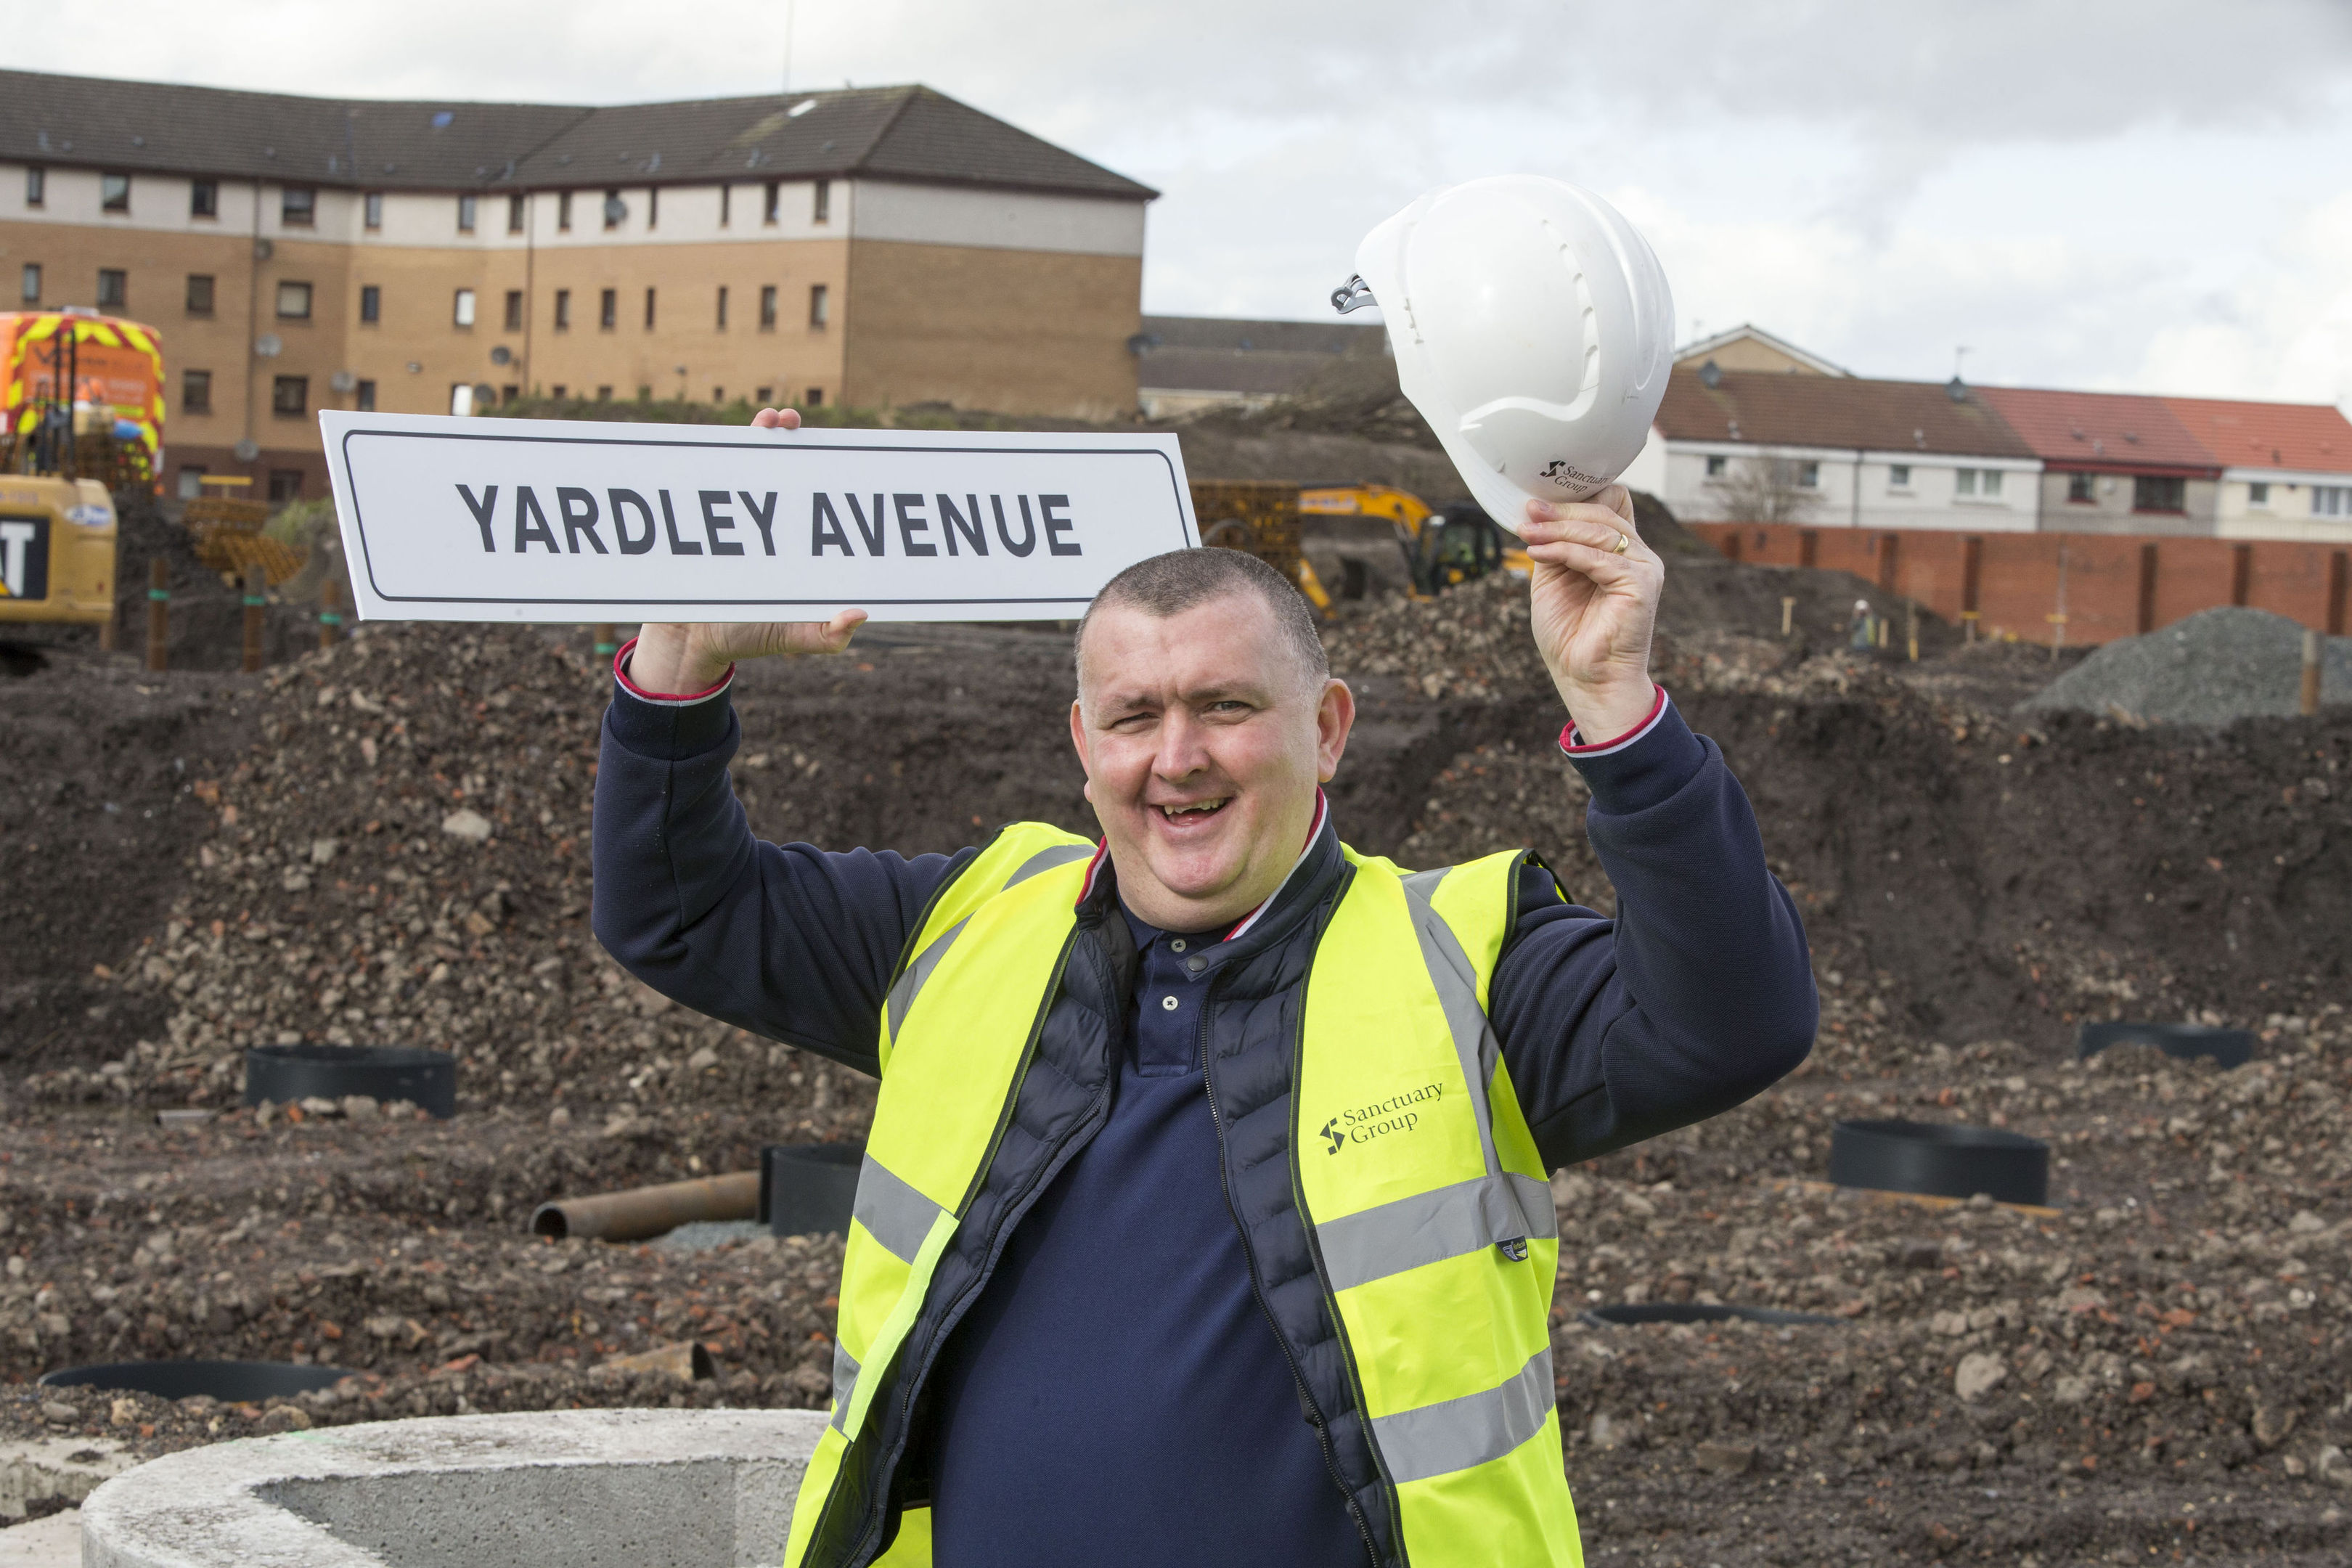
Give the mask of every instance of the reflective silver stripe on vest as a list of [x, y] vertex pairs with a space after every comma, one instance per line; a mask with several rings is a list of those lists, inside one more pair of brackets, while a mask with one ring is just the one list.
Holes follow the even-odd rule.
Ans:
[[[901, 1027], [917, 996], [968, 921], [968, 916], [930, 942], [893, 984], [887, 999], [887, 1016], [893, 1038]], [[1036, 875], [1096, 853], [1093, 847], [1082, 845], [1054, 846], [1031, 857], [1016, 869], [1000, 890], [1006, 890]]]
[[911, 1266], [942, 1209], [922, 1194], [887, 1170], [869, 1154], [862, 1164], [853, 1208], [854, 1218], [890, 1254]]
[[1537, 1434], [1554, 1404], [1555, 1392], [1549, 1345], [1502, 1385], [1473, 1394], [1372, 1419], [1374, 1439], [1393, 1482], [1400, 1485], [1462, 1470], [1505, 1456]]
[[[1477, 999], [1476, 971], [1454, 931], [1434, 910], [1430, 900], [1450, 868], [1440, 868], [1402, 878], [1408, 906], [1430, 979], [1440, 998], [1470, 1097], [1487, 1174], [1498, 1183], [1505, 1174], [1494, 1137], [1489, 1090], [1499, 1059], [1499, 1044]], [[1548, 1192], [1540, 1203], [1525, 1205], [1523, 1221], [1495, 1238], [1499, 1241], [1517, 1241], [1535, 1235], [1549, 1235], [1550, 1203]]]
[[1549, 1187], [1529, 1177], [1507, 1172], [1502, 1176], [1477, 1178], [1398, 1200], [1334, 1220], [1317, 1222], [1316, 1232], [1330, 1289], [1336, 1292], [1436, 1261], [1476, 1252], [1504, 1241], [1556, 1236], [1556, 1221]]
[[835, 1343], [832, 1372], [834, 1409], [830, 1424], [845, 1433], [845, 1424], [860, 1366], [836, 1339]]

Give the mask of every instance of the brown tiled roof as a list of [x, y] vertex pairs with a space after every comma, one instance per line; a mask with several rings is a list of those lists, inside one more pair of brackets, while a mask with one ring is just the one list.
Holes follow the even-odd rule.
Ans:
[[1720, 372], [1710, 387], [1698, 368], [1675, 368], [1655, 424], [1669, 439], [1927, 453], [1967, 457], [2031, 458], [2037, 455], [1972, 387], [1957, 402], [1944, 384], [1763, 372]]
[[828, 176], [879, 178], [1147, 201], [1157, 192], [925, 87], [906, 86], [595, 108], [592, 106], [326, 99], [0, 69], [0, 159], [37, 163], [341, 186], [402, 189], [555, 188]]
[[2056, 467], [2121, 471], [2156, 470], [2210, 474], [2221, 465], [2159, 398], [2147, 395], [1987, 386], [1979, 391], [2045, 462]]
[[2221, 466], [2331, 473], [2352, 472], [2352, 425], [2337, 408], [2328, 405], [2167, 397], [2160, 399]]

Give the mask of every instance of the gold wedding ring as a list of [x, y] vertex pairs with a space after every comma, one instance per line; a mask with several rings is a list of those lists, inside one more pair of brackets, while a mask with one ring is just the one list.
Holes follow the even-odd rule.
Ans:
[[1627, 553], [1630, 547], [1630, 536], [1620, 531], [1612, 548], [1612, 552], [1620, 555]]

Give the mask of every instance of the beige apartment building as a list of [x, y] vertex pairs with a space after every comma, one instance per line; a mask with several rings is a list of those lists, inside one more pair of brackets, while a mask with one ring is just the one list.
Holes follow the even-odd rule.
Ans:
[[168, 372], [166, 479], [187, 492], [203, 473], [247, 475], [276, 500], [325, 493], [318, 410], [474, 411], [530, 394], [595, 399], [663, 397], [869, 407], [933, 402], [1013, 414], [1105, 419], [1135, 410], [1144, 209], [1156, 192], [919, 85], [616, 107], [338, 100], [0, 70], [0, 309], [82, 305], [143, 321], [160, 331]]

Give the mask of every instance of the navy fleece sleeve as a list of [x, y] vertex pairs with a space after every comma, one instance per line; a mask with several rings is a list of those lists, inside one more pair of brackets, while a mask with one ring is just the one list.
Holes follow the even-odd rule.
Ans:
[[1615, 920], [1558, 900], [1552, 888], [1524, 889], [1513, 934], [1491, 985], [1491, 1015], [1520, 1105], [1549, 1167], [1576, 1163], [1722, 1111], [1752, 1096], [1798, 1066], [1809, 1052], [1819, 1016], [1804, 931], [1791, 898], [1769, 870], [1753, 810], [1716, 745], [1692, 732], [1672, 706], [1641, 741], [1611, 754], [1574, 759], [1592, 792], [1587, 828], [1618, 896]]
[[593, 930], [607, 951], [645, 984], [687, 1005], [767, 1037], [790, 1042], [869, 1074], [877, 1072], [877, 1037], [882, 999], [901, 950], [932, 893], [971, 853], [903, 858], [894, 852], [824, 852], [803, 844], [774, 845], [754, 837], [726, 770], [741, 735], [727, 695], [690, 703], [649, 702], [618, 688], [604, 723], [593, 818]]

